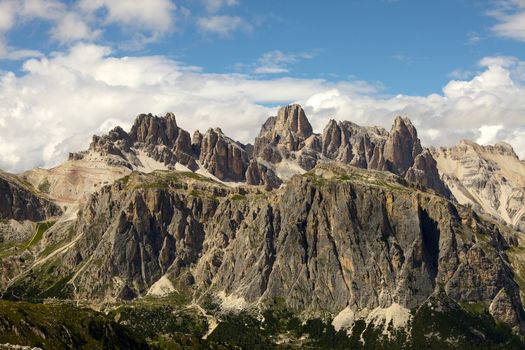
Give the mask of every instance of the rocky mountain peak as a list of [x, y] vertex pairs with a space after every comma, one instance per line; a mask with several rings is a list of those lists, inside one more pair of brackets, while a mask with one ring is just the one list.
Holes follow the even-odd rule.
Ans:
[[271, 117], [264, 123], [258, 136], [255, 141], [254, 150], [256, 156], [260, 157], [266, 161], [273, 163], [279, 162], [283, 159], [289, 158], [292, 152], [298, 151], [305, 146], [305, 140], [313, 135], [313, 129], [307, 118], [305, 113], [301, 106], [296, 104], [283, 107], [279, 110], [277, 116]]
[[361, 168], [388, 171], [406, 178], [421, 185], [429, 187], [446, 196], [450, 194], [440, 179], [435, 163], [430, 152], [423, 153], [423, 148], [418, 137], [416, 128], [408, 118], [399, 117], [395, 119], [390, 132], [378, 127], [363, 127], [348, 121], [338, 122], [332, 119], [328, 123], [324, 129], [322, 135], [314, 134], [303, 109], [298, 104], [280, 108], [278, 115], [267, 120], [255, 142], [254, 157], [268, 164], [275, 164], [276, 168], [290, 168], [290, 161], [297, 164], [299, 168], [307, 171], [313, 168], [322, 157]]
[[172, 113], [167, 113], [163, 118], [149, 114], [142, 114], [137, 117], [133, 126], [130, 132], [130, 138], [135, 142], [139, 142], [148, 145], [164, 145], [168, 147], [172, 147], [179, 134], [180, 129], [177, 125], [175, 115]]
[[409, 119], [398, 116], [395, 119], [385, 146], [385, 150], [384, 155], [386, 160], [389, 161], [393, 172], [404, 175], [411, 166], [413, 165], [415, 157], [423, 151], [417, 134], [417, 130]]
[[199, 162], [212, 174], [222, 180], [226, 180], [238, 182], [245, 180], [245, 174], [250, 161], [247, 153], [244, 149], [243, 145], [225, 136], [221, 129], [217, 128], [213, 129], [210, 127], [202, 138], [200, 146], [200, 151]]
[[313, 134], [313, 130], [311, 124], [310, 124], [302, 107], [297, 104], [293, 104], [279, 109], [275, 124], [275, 130], [282, 133], [283, 132], [289, 131], [304, 139], [307, 138]]

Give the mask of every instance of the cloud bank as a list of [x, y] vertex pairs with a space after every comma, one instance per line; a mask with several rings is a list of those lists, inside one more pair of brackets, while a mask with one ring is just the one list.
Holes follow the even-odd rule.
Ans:
[[92, 134], [106, 132], [115, 125], [129, 127], [138, 113], [147, 112], [161, 115], [169, 111], [175, 112], [179, 124], [190, 131], [219, 126], [229, 135], [244, 142], [252, 142], [266, 118], [276, 112], [277, 106], [294, 102], [303, 104], [315, 130], [320, 133], [329, 119], [348, 120], [364, 125], [379, 125], [389, 128], [395, 115], [408, 116], [414, 121], [424, 145], [452, 145], [464, 137], [486, 143], [505, 140], [512, 144], [521, 157], [525, 157], [525, 92], [523, 68], [525, 63], [510, 57], [494, 57], [482, 59], [479, 71], [471, 80], [452, 80], [438, 93], [425, 96], [403, 96], [383, 97], [381, 88], [359, 81], [328, 82], [324, 80], [285, 78], [264, 79], [256, 76], [236, 74], [209, 74], [196, 67], [187, 65], [162, 56], [117, 57], [108, 47], [91, 44], [76, 44], [66, 52], [28, 59], [23, 66], [23, 73], [19, 75], [9, 72], [0, 73], [0, 169], [18, 172], [37, 166], [51, 167], [65, 160], [69, 152], [87, 148]]

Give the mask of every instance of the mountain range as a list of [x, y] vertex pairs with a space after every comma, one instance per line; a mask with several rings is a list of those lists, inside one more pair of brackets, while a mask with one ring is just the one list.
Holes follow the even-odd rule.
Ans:
[[[330, 121], [320, 134], [315, 133], [303, 109], [298, 104], [283, 107], [265, 122], [253, 144], [243, 144], [228, 137], [218, 128], [191, 134], [178, 126], [175, 115], [139, 114], [129, 132], [117, 127], [102, 136], [94, 136], [88, 150], [69, 154], [69, 159], [53, 169], [33, 169], [20, 174], [0, 173], [0, 292], [0, 349], [17, 345], [51, 348], [91, 347], [126, 348], [395, 348], [404, 349], [435, 348], [523, 348], [525, 327], [525, 164], [506, 142], [484, 147], [466, 139], [454, 147], [423, 148], [411, 120], [398, 116], [390, 129], [360, 126], [349, 121]], [[78, 322], [62, 320], [61, 310], [78, 310]]]

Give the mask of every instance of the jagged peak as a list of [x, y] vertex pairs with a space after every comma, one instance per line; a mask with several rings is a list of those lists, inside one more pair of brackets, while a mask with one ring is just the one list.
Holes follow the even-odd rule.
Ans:
[[275, 129], [288, 129], [293, 132], [305, 138], [306, 138], [313, 134], [313, 129], [302, 107], [298, 104], [292, 104], [279, 109], [275, 123]]
[[393, 123], [391, 130], [392, 131], [406, 129], [411, 133], [415, 133], [417, 136], [417, 130], [412, 122], [410, 118], [401, 116], [396, 116]]
[[177, 125], [175, 115], [172, 113], [168, 113], [163, 117], [159, 117], [150, 113], [146, 114], [141, 114], [136, 118], [129, 134], [132, 141], [148, 144], [161, 145], [161, 144], [169, 147], [173, 146], [179, 134], [180, 129]]
[[338, 122], [334, 119], [330, 119], [324, 129], [325, 130], [333, 128], [336, 128], [338, 126]]

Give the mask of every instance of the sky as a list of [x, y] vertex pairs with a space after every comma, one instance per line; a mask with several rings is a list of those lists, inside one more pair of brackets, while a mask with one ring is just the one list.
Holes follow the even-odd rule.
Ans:
[[450, 146], [465, 138], [487, 145], [502, 141], [509, 142], [521, 158], [525, 159], [525, 0], [443, 0], [437, 1], [423, 0], [147, 0], [0, 0], [0, 170], [19, 172], [35, 167], [51, 167], [63, 162], [70, 152], [86, 149], [93, 134], [103, 134], [116, 125], [129, 128], [137, 114], [150, 112], [161, 116], [170, 111], [176, 114], [179, 125], [191, 132], [219, 126], [230, 136], [243, 142], [252, 142], [266, 118], [275, 114], [279, 106], [294, 103], [302, 104], [316, 132], [320, 132], [330, 119], [349, 120], [362, 125], [378, 125], [389, 129], [395, 116], [404, 115], [413, 121], [425, 146]]

